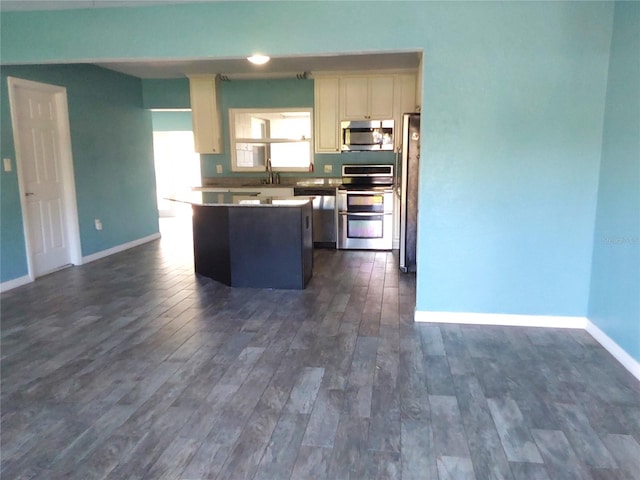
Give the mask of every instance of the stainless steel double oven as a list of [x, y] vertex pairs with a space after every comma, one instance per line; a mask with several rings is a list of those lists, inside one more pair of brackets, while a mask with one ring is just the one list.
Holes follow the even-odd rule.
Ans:
[[393, 224], [393, 165], [342, 165], [342, 186], [338, 189], [337, 198], [338, 220], [338, 249], [348, 249], [390, 250], [392, 246]]

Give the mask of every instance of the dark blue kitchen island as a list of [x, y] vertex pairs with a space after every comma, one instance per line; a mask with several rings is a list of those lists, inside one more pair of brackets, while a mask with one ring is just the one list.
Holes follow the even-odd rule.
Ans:
[[286, 198], [257, 196], [245, 193], [189, 192], [188, 195], [174, 196], [169, 199], [192, 204], [193, 214], [194, 272], [233, 287], [243, 287], [289, 289], [304, 289], [313, 274], [312, 199], [304, 197]]

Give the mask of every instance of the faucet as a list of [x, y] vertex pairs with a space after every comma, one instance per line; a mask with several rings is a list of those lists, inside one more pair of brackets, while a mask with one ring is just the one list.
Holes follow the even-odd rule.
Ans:
[[266, 183], [268, 184], [272, 184], [273, 182], [273, 173], [271, 159], [267, 159], [266, 166], [265, 168], [267, 176]]
[[274, 174], [273, 170], [272, 165], [271, 159], [268, 159], [267, 161], [265, 170], [267, 174], [266, 184], [273, 184], [280, 183], [279, 180], [279, 174], [277, 173]]

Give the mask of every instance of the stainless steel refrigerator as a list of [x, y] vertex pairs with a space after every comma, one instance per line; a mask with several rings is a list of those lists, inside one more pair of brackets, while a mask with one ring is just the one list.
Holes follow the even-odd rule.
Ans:
[[399, 263], [400, 269], [404, 272], [416, 272], [417, 215], [418, 211], [418, 187], [420, 148], [420, 113], [408, 113], [403, 115], [402, 136], [402, 146], [401, 151], [396, 158], [396, 192], [400, 202]]

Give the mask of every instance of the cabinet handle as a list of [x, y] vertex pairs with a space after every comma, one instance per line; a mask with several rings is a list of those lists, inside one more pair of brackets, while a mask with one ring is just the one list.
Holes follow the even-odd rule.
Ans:
[[31, 192], [27, 192], [26, 191], [25, 196], [31, 196], [36, 194], [32, 192]]

